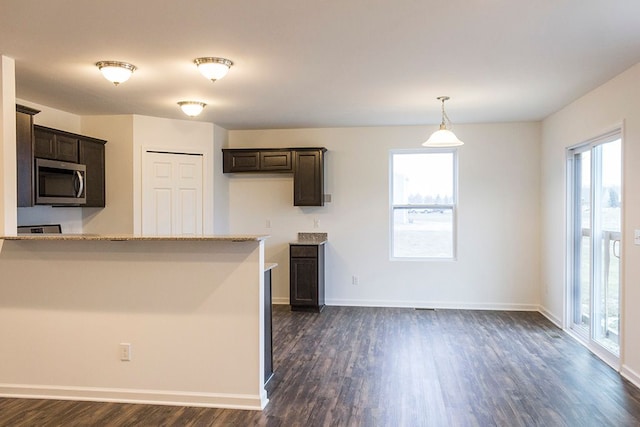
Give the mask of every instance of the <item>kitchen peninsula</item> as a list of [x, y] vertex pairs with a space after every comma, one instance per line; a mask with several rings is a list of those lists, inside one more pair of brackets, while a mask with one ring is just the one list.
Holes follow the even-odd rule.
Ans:
[[76, 235], [24, 235], [0, 237], [0, 353], [5, 356], [0, 364], [0, 396], [149, 403], [253, 409], [262, 409], [268, 402], [264, 386], [265, 335], [264, 300], [264, 241], [268, 236], [250, 235], [175, 237]]

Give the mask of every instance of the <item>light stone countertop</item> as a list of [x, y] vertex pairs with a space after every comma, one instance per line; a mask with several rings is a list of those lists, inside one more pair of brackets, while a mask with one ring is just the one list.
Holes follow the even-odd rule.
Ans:
[[218, 241], [235, 242], [262, 241], [271, 236], [267, 235], [212, 235], [190, 236], [150, 236], [128, 235], [109, 235], [87, 234], [21, 234], [12, 236], [0, 236], [0, 240], [42, 241], [192, 241]]
[[328, 239], [328, 233], [317, 233], [303, 232], [299, 232], [298, 237], [296, 241], [289, 243], [295, 245], [316, 245], [325, 244]]

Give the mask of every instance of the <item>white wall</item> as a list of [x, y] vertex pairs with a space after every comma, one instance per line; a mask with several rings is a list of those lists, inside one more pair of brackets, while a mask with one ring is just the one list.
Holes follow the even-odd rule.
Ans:
[[[514, 123], [482, 125], [456, 125], [456, 134], [466, 143], [459, 152], [458, 260], [441, 262], [389, 261], [389, 150], [403, 148], [417, 148], [434, 129], [423, 127], [391, 127], [229, 131], [229, 147], [277, 147], [322, 146], [327, 147], [325, 192], [332, 195], [332, 202], [322, 207], [294, 207], [292, 175], [221, 175], [219, 179], [226, 180], [229, 186], [229, 232], [234, 233], [266, 233], [272, 236], [266, 243], [266, 262], [276, 262], [280, 266], [273, 271], [273, 292], [275, 302], [288, 303], [288, 244], [301, 231], [320, 231], [328, 233], [326, 280], [326, 298], [329, 305], [405, 306], [513, 309], [537, 309], [539, 302], [539, 123]], [[359, 276], [359, 285], [352, 285], [352, 275]], [[319, 219], [319, 227], [314, 229], [314, 219]], [[266, 220], [271, 221], [271, 228], [266, 228]]]
[[[264, 381], [263, 245], [261, 241], [234, 242], [226, 241], [88, 241], [0, 241], [0, 396], [110, 401], [261, 409], [267, 403]], [[119, 343], [131, 343], [131, 361], [120, 361]]]
[[[82, 133], [81, 120], [81, 116], [32, 102], [27, 100], [17, 99], [16, 103], [39, 110], [41, 111], [34, 116], [34, 123], [38, 125], [44, 126], [79, 134]], [[88, 136], [93, 136], [89, 134]]]
[[621, 351], [622, 373], [640, 386], [640, 312], [635, 305], [640, 299], [640, 247], [633, 245], [633, 229], [640, 229], [640, 63], [544, 120], [542, 136], [541, 198], [542, 244], [541, 272], [542, 304], [544, 311], [559, 322], [564, 322], [566, 244], [565, 167], [565, 148], [599, 135], [617, 125], [624, 123], [623, 146], [623, 229], [621, 261], [622, 265], [622, 344]]
[[223, 161], [221, 148], [228, 146], [228, 130], [216, 125], [214, 128], [213, 169], [215, 178], [214, 181], [214, 203], [213, 207], [214, 223], [214, 234], [229, 234], [229, 180], [222, 178], [221, 172]]
[[133, 234], [134, 227], [133, 208], [133, 177], [134, 173], [133, 158], [133, 115], [120, 115], [116, 116], [83, 116], [82, 121], [83, 133], [108, 141], [105, 145], [105, 178], [106, 206], [102, 208], [82, 208], [84, 228], [84, 233], [103, 234]]
[[16, 178], [16, 126], [15, 103], [15, 64], [14, 59], [0, 55], [0, 233], [11, 235], [16, 234], [17, 214], [16, 216], [17, 201]]

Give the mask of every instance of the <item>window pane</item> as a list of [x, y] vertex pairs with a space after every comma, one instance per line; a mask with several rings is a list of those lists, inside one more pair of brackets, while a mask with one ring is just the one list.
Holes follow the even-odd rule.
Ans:
[[406, 257], [453, 258], [453, 209], [449, 208], [441, 209], [423, 209], [393, 208], [393, 244], [392, 257]]
[[417, 153], [393, 154], [393, 204], [455, 204], [454, 195], [453, 168], [454, 164], [453, 160], [454, 152], [435, 153]]

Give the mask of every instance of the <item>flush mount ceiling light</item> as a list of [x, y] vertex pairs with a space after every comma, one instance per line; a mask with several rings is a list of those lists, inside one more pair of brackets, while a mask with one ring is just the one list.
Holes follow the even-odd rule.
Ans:
[[185, 114], [191, 117], [195, 117], [199, 115], [203, 110], [207, 103], [196, 101], [182, 101], [177, 103]]
[[445, 119], [449, 124], [451, 123], [444, 109], [444, 101], [451, 99], [447, 96], [441, 96], [436, 98], [442, 102], [442, 121], [439, 130], [433, 133], [422, 145], [426, 147], [447, 147], [460, 146], [464, 144], [463, 142], [459, 140], [453, 132], [447, 129]]
[[121, 62], [117, 61], [100, 61], [95, 64], [99, 69], [102, 73], [105, 78], [110, 81], [116, 86], [123, 82], [127, 81], [131, 76], [133, 72], [138, 68], [130, 63]]
[[214, 82], [224, 77], [228, 72], [233, 63], [231, 60], [218, 57], [204, 57], [200, 58], [196, 58], [194, 61], [202, 75]]

